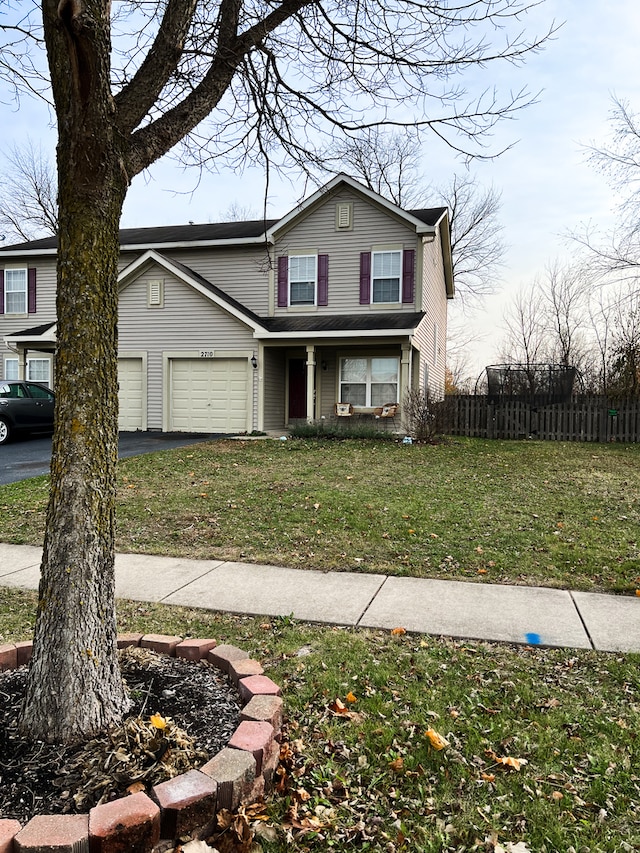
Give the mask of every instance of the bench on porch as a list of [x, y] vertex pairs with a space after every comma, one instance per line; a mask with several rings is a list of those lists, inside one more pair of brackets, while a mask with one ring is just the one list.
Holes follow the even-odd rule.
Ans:
[[396, 416], [399, 412], [399, 403], [389, 403], [366, 412], [355, 412], [352, 404], [348, 403], [336, 403], [334, 406], [334, 415], [336, 419], [349, 419], [352, 423], [369, 424], [373, 421], [381, 429], [395, 429], [396, 421]]

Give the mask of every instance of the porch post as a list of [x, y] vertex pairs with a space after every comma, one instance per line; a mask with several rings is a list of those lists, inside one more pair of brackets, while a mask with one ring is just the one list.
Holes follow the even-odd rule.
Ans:
[[411, 347], [410, 343], [403, 343], [401, 347], [400, 381], [399, 390], [399, 398], [397, 402], [400, 404], [400, 410], [401, 422], [404, 422], [404, 405], [407, 393], [411, 387]]
[[306, 412], [306, 418], [308, 423], [312, 423], [314, 419], [315, 389], [315, 345], [306, 345], [307, 359], [306, 363], [307, 371], [307, 389]]
[[18, 380], [24, 381], [27, 377], [26, 373], [27, 355], [27, 348], [18, 347]]

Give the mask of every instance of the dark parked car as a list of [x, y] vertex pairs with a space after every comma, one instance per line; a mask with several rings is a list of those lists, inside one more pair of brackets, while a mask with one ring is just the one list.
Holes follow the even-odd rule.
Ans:
[[46, 386], [39, 383], [24, 381], [0, 380], [0, 445], [6, 443], [14, 433], [39, 432], [49, 431], [53, 430], [55, 394]]

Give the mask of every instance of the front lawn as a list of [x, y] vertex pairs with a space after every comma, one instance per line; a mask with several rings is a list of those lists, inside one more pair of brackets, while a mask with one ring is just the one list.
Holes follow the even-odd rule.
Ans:
[[[257, 813], [265, 818], [253, 824], [265, 853], [323, 853], [327, 850], [385, 853], [618, 853], [640, 849], [640, 759], [637, 734], [640, 728], [640, 656], [455, 641], [396, 633], [311, 626], [286, 618], [268, 619], [215, 614], [193, 609], [119, 601], [118, 614], [120, 630], [211, 637], [240, 646], [263, 663], [267, 674], [283, 687], [286, 721], [278, 790]], [[37, 594], [0, 588], [0, 643], [29, 637]]]
[[[640, 528], [640, 446], [542, 442], [517, 442], [453, 439], [437, 446], [365, 441], [220, 441], [123, 460], [119, 463], [118, 550], [202, 558], [219, 558], [324, 570], [342, 570], [546, 586], [633, 594], [640, 583], [638, 532]], [[0, 537], [6, 542], [39, 544], [42, 538], [47, 494], [46, 477], [0, 487]]]

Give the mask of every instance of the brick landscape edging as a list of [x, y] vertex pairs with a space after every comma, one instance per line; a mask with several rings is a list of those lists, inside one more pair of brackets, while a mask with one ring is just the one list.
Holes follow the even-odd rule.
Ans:
[[[184, 639], [180, 637], [152, 634], [124, 634], [118, 636], [118, 647], [138, 646], [171, 656], [193, 661], [206, 660], [226, 675], [238, 691], [242, 707], [239, 725], [224, 748], [198, 770], [192, 770], [154, 786], [149, 795], [142, 791], [93, 807], [87, 815], [41, 815], [33, 817], [24, 827], [16, 820], [0, 818], [0, 853], [37, 853], [50, 849], [53, 841], [57, 849], [82, 853], [112, 853], [125, 849], [130, 853], [167, 853], [183, 838], [201, 839], [210, 834], [218, 811], [225, 809], [233, 811], [260, 798], [271, 787], [279, 758], [279, 743], [282, 720], [282, 701], [280, 687], [264, 674], [259, 662], [252, 659], [240, 648], [230, 645], [219, 645], [212, 639]], [[32, 648], [31, 642], [0, 645], [0, 671], [12, 669], [28, 662]]]

